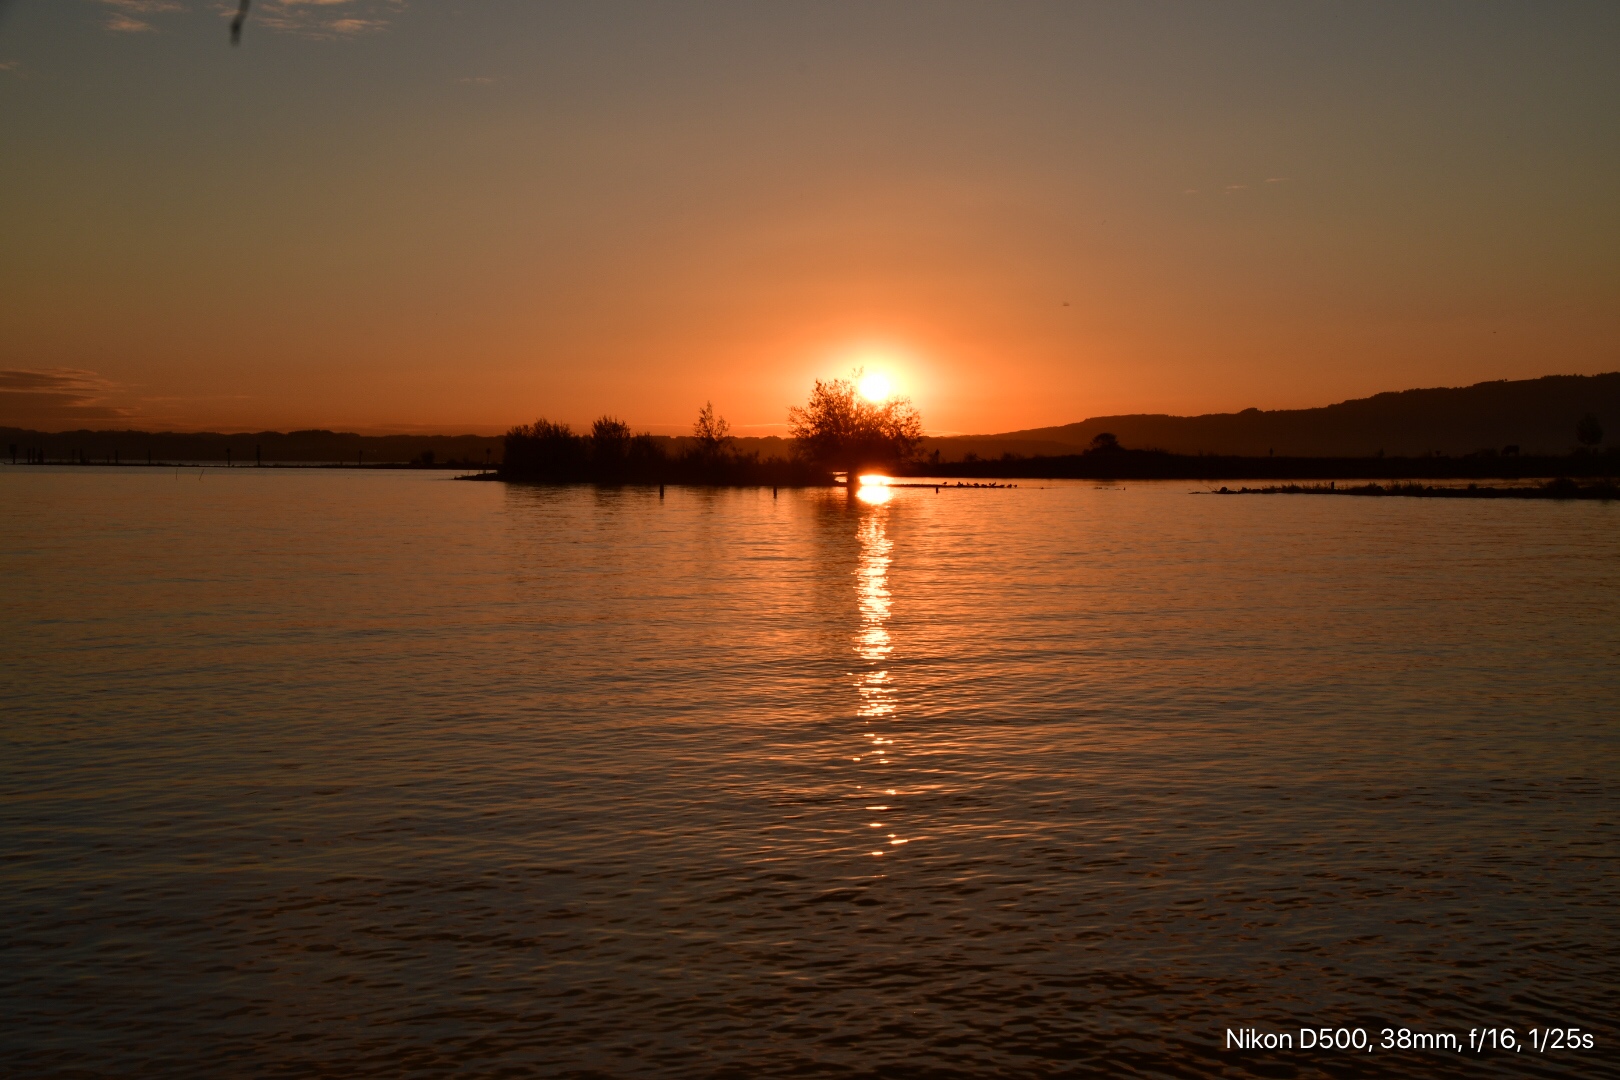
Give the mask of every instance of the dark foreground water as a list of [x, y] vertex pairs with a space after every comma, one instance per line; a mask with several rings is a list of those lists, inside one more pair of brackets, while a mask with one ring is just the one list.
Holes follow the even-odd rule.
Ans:
[[[1620, 973], [1620, 505], [1194, 496], [1187, 484], [899, 492], [880, 505], [820, 492], [553, 489], [456, 482], [418, 473], [0, 469], [0, 1070], [10, 1075], [737, 1077], [1616, 1075]], [[1366, 1028], [1374, 1052], [1299, 1050], [1304, 1025]], [[1595, 1036], [1594, 1050], [1535, 1052], [1529, 1029], [1576, 1025]], [[1384, 1028], [1458, 1036], [1463, 1049], [1378, 1049]], [[1225, 1031], [1291, 1032], [1293, 1051], [1229, 1050]], [[1523, 1050], [1468, 1051], [1470, 1031], [1511, 1027]]]

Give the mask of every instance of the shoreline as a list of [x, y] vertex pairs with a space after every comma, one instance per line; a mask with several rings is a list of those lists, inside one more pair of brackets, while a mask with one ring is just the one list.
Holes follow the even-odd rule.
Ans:
[[1393, 483], [1388, 486], [1376, 483], [1352, 486], [1290, 484], [1232, 490], [1224, 486], [1217, 490], [1194, 494], [1235, 495], [1325, 495], [1369, 497], [1552, 500], [1589, 500], [1608, 501], [1620, 499], [1620, 485], [1608, 480], [1582, 485], [1566, 478], [1556, 478], [1537, 485], [1511, 487], [1470, 485], [1459, 487]]

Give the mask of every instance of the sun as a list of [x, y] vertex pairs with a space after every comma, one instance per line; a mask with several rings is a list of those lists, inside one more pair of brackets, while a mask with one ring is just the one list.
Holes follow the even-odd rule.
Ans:
[[857, 383], [857, 388], [861, 395], [872, 402], [882, 402], [888, 400], [892, 395], [894, 391], [892, 380], [886, 375], [880, 372], [871, 372], [860, 376]]

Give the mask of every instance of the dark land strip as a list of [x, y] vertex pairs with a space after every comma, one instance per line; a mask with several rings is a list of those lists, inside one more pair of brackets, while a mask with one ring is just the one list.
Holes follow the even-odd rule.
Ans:
[[1417, 457], [1340, 457], [1197, 455], [1115, 448], [1067, 455], [1021, 457], [1010, 455], [991, 460], [944, 462], [928, 460], [913, 462], [898, 471], [900, 475], [913, 476], [1010, 479], [1343, 481], [1362, 480], [1389, 482], [1429, 480], [1524, 480], [1558, 478], [1620, 478], [1620, 449], [1580, 451], [1564, 455], [1522, 455], [1483, 453], [1462, 456], [1428, 455]]
[[1514, 499], [1597, 500], [1608, 501], [1620, 498], [1620, 486], [1610, 479], [1581, 484], [1567, 478], [1560, 478], [1534, 486], [1494, 487], [1469, 484], [1465, 487], [1424, 485], [1419, 483], [1381, 485], [1377, 483], [1340, 487], [1333, 484], [1299, 485], [1295, 484], [1233, 489], [1224, 486], [1208, 495], [1266, 495], [1281, 494], [1470, 499]]

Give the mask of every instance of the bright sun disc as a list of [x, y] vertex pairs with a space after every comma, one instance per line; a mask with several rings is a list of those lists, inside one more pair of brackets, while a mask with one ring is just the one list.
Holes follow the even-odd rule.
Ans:
[[858, 486], [855, 496], [861, 501], [871, 505], [880, 505], [889, 501], [894, 494], [890, 487], [891, 479], [887, 476], [876, 474], [863, 474], [858, 477]]
[[862, 375], [857, 385], [858, 389], [862, 396], [871, 401], [878, 402], [887, 400], [892, 394], [893, 390], [892, 383], [888, 376], [878, 372]]

